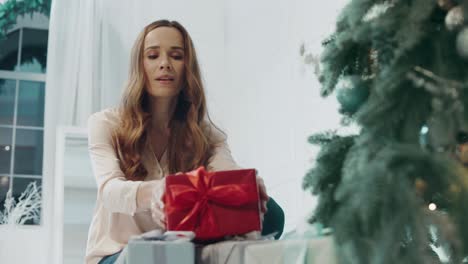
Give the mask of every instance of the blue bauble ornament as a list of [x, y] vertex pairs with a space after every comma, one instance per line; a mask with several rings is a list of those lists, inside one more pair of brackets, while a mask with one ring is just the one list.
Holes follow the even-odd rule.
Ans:
[[343, 77], [340, 81], [337, 86], [337, 99], [341, 106], [339, 111], [344, 114], [352, 115], [358, 111], [360, 107], [364, 104], [367, 99], [369, 95], [369, 81], [363, 80], [360, 76], [355, 75]]

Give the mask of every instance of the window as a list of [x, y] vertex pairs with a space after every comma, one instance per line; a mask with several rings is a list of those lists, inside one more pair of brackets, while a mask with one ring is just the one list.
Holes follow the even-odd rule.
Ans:
[[[0, 211], [4, 211], [4, 203], [7, 191], [11, 189], [13, 196], [17, 199], [24, 191], [27, 185], [35, 181], [38, 187], [42, 185], [43, 142], [44, 130], [45, 77], [47, 56], [47, 47], [48, 31], [44, 29], [33, 28], [22, 26], [18, 23], [17, 28], [9, 32], [5, 39], [0, 39]], [[32, 225], [40, 224], [40, 218], [25, 223]]]

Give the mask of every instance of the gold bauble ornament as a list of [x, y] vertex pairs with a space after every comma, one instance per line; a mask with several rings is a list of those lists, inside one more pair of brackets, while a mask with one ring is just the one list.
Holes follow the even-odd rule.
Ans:
[[457, 145], [456, 150], [456, 155], [458, 159], [463, 165], [467, 166], [468, 164], [468, 143], [463, 143], [465, 144], [461, 144]]
[[428, 187], [427, 183], [423, 180], [419, 178], [416, 178], [414, 185], [415, 185], [415, 190], [418, 196], [424, 197], [424, 195], [426, 192]]

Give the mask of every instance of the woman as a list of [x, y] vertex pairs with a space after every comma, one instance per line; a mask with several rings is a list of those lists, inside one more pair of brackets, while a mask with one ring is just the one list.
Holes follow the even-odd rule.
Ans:
[[[163, 20], [152, 23], [145, 27], [138, 37], [132, 50], [129, 81], [126, 88], [121, 105], [118, 109], [109, 109], [94, 114], [88, 119], [89, 139], [89, 151], [98, 187], [97, 203], [89, 233], [86, 256], [86, 263], [113, 263], [131, 236], [158, 228], [165, 229], [165, 221], [160, 198], [164, 190], [164, 177], [169, 174], [189, 171], [203, 165], [209, 170], [230, 170], [239, 168], [232, 158], [224, 135], [213, 125], [207, 116], [205, 97], [195, 50], [190, 37], [185, 29], [178, 22]], [[259, 178], [259, 187], [262, 204], [262, 212], [266, 213], [266, 203], [268, 198], [263, 181]]]

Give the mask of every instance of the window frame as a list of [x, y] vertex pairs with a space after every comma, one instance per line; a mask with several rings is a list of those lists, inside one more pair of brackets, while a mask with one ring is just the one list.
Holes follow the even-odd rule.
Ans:
[[[15, 162], [16, 138], [16, 133], [17, 129], [36, 130], [42, 131], [44, 138], [44, 124], [41, 126], [29, 126], [17, 125], [18, 113], [20, 82], [25, 81], [40, 82], [44, 84], [44, 91], [46, 94], [46, 72], [44, 73], [25, 72], [20, 70], [16, 71], [0, 70], [0, 79], [10, 80], [15, 81], [15, 90], [14, 107], [13, 120], [12, 124], [7, 125], [5, 124], [0, 124], [0, 128], [5, 128], [12, 129], [12, 137], [10, 153], [11, 157], [10, 162], [10, 169], [7, 175], [3, 174], [1, 176], [7, 176], [9, 180], [9, 184], [8, 191], [13, 189], [13, 183], [15, 179], [41, 180], [41, 187], [44, 179], [43, 168], [40, 175], [38, 174], [29, 175], [23, 174], [14, 174]], [[17, 60], [15, 68], [20, 67], [23, 43], [23, 33], [25, 29], [30, 29], [48, 31], [48, 28], [39, 28], [28, 26], [21, 27], [16, 27], [8, 32], [10, 33], [16, 30], [19, 30], [18, 50]], [[27, 224], [27, 226], [41, 226], [43, 222], [42, 212], [38, 224]], [[44, 159], [44, 140], [43, 143], [43, 154], [42, 158]], [[40, 192], [42, 197], [43, 190], [41, 188]], [[41, 212], [43, 209], [43, 205], [41, 205]], [[44, 99], [44, 105], [45, 103], [45, 97]]]

